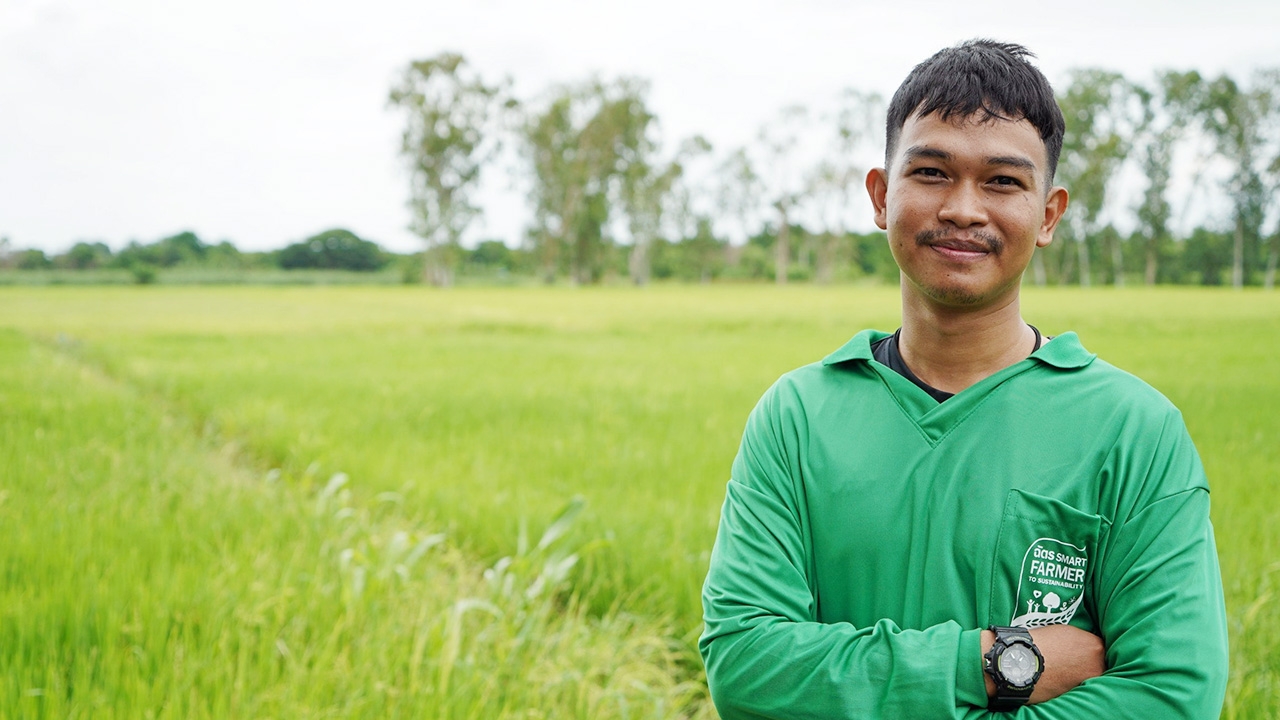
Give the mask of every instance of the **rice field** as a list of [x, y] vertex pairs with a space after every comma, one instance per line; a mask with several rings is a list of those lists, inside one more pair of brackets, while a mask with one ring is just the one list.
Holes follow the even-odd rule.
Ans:
[[[700, 626], [698, 595], [733, 454], [747, 414], [760, 394], [781, 372], [822, 357], [862, 327], [896, 327], [897, 289], [868, 287], [467, 288], [385, 287], [0, 287], [0, 665], [0, 717], [204, 717], [713, 718], [694, 645]], [[1232, 676], [1224, 718], [1280, 718], [1280, 505], [1276, 501], [1280, 460], [1280, 296], [1259, 291], [1029, 288], [1023, 314], [1048, 335], [1076, 329], [1089, 349], [1151, 382], [1182, 408], [1209, 473], [1232, 635]]]

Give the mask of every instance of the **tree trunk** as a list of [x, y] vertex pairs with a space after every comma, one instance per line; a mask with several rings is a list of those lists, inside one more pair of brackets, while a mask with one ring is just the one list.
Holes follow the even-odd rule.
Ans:
[[1032, 263], [1033, 275], [1034, 281], [1037, 286], [1045, 286], [1047, 281], [1043, 258], [1043, 253], [1040, 249], [1033, 254]]
[[818, 251], [816, 255], [815, 281], [820, 284], [828, 284], [832, 281], [835, 250], [835, 236], [829, 231], [820, 236]]
[[650, 265], [648, 251], [649, 241], [636, 238], [629, 257], [629, 268], [632, 280], [635, 285], [642, 286], [647, 284], [650, 278]]
[[557, 271], [558, 250], [561, 242], [560, 238], [553, 235], [544, 228], [536, 237], [538, 257], [544, 282], [549, 285], [555, 282]]
[[443, 254], [444, 249], [441, 245], [428, 245], [424, 255], [423, 279], [429, 284], [438, 287], [447, 287], [452, 285], [453, 273], [444, 261]]
[[1232, 284], [1233, 288], [1239, 289], [1243, 287], [1243, 260], [1244, 240], [1243, 221], [1239, 218], [1236, 224], [1233, 247]]
[[1089, 254], [1087, 240], [1087, 236], [1082, 236], [1078, 241], [1079, 275], [1079, 284], [1083, 287], [1087, 287], [1091, 285], [1089, 258]]
[[1112, 238], [1112, 246], [1113, 282], [1116, 287], [1123, 287], [1125, 283], [1124, 280], [1124, 268], [1123, 251], [1120, 238], [1117, 236]]
[[1270, 290], [1274, 289], [1275, 279], [1278, 260], [1280, 260], [1280, 231], [1272, 239], [1269, 249], [1268, 258], [1264, 280], [1264, 285], [1265, 289]]
[[1069, 283], [1070, 274], [1074, 269], [1073, 261], [1077, 254], [1070, 253], [1068, 247], [1062, 247], [1059, 253], [1059, 264], [1058, 285], [1065, 285]]
[[1155, 285], [1158, 277], [1158, 255], [1157, 240], [1153, 238], [1147, 243], [1144, 281], [1146, 285], [1151, 286]]
[[781, 201], [774, 206], [779, 210], [780, 220], [780, 225], [775, 244], [775, 282], [780, 285], [787, 283], [789, 257], [790, 253], [790, 235], [787, 204]]

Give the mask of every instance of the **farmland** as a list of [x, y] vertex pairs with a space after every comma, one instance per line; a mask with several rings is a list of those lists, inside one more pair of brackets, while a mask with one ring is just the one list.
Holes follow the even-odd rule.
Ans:
[[[895, 288], [719, 286], [569, 289], [72, 287], [0, 288], [0, 573], [0, 717], [255, 717], [628, 718], [711, 717], [693, 644], [699, 630], [698, 594], [741, 426], [759, 394], [783, 371], [820, 358], [862, 327], [894, 328], [899, 310]], [[1049, 335], [1075, 329], [1091, 350], [1154, 384], [1182, 409], [1209, 473], [1232, 638], [1232, 677], [1224, 718], [1280, 716], [1280, 508], [1274, 501], [1280, 464], [1280, 296], [1259, 291], [1027, 289], [1023, 314]]]

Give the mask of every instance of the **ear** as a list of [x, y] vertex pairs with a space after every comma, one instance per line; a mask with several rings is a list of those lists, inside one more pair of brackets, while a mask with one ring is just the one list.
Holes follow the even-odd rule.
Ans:
[[874, 168], [868, 172], [865, 181], [866, 188], [874, 210], [874, 220], [877, 226], [883, 230], [887, 229], [886, 197], [887, 193], [887, 171], [883, 168]]
[[1044, 219], [1036, 240], [1037, 247], [1046, 247], [1052, 242], [1055, 229], [1068, 207], [1069, 197], [1068, 191], [1059, 185], [1050, 189], [1045, 201], [1045, 210]]

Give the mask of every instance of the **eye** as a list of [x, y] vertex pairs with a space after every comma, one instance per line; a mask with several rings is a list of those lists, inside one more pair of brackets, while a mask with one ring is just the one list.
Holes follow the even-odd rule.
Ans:
[[917, 168], [912, 171], [913, 175], [932, 178], [940, 178], [945, 177], [941, 170], [935, 167], [926, 166]]
[[1004, 187], [1015, 188], [1023, 187], [1023, 182], [1016, 178], [1009, 176], [998, 176], [992, 179], [992, 183], [998, 186]]

